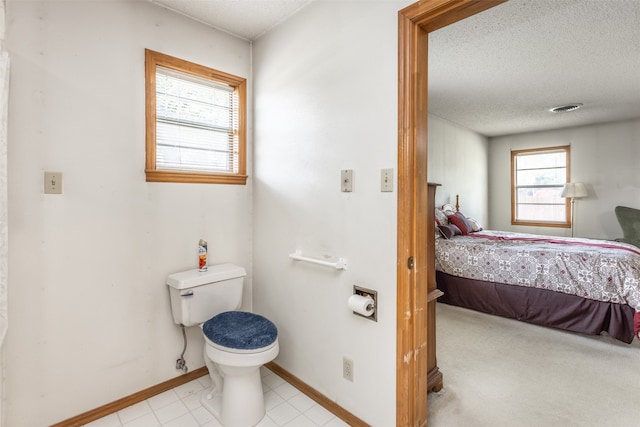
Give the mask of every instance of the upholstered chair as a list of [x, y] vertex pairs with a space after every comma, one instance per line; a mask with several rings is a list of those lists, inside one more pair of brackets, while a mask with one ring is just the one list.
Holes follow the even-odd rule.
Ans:
[[623, 232], [623, 238], [615, 239], [618, 241], [628, 243], [640, 247], [640, 210], [638, 209], [622, 206], [617, 206], [615, 209], [615, 214]]

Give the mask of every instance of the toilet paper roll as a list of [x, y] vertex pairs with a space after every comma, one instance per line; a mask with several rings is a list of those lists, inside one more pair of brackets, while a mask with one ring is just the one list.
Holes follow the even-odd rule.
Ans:
[[371, 316], [374, 312], [374, 300], [370, 296], [366, 296], [354, 294], [349, 297], [348, 301], [348, 305], [351, 310], [357, 313], [367, 317]]

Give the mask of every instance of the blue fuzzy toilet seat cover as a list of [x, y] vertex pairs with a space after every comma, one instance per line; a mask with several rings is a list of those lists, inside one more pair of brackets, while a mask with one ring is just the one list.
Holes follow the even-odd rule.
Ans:
[[252, 313], [240, 311], [230, 311], [218, 314], [204, 323], [202, 327], [205, 336], [215, 344], [229, 348], [241, 350], [253, 350], [268, 346], [274, 343], [277, 338], [278, 331], [275, 325], [268, 319], [260, 315]]

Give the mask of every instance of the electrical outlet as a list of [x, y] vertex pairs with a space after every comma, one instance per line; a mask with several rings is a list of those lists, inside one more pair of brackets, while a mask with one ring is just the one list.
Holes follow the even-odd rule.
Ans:
[[350, 358], [343, 357], [343, 377], [348, 380], [352, 382], [354, 381], [354, 373], [353, 371], [354, 367], [353, 360], [349, 359]]

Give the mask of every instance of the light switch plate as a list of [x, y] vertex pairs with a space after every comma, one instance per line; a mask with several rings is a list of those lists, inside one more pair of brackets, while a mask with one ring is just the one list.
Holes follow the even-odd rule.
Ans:
[[344, 192], [352, 192], [353, 190], [353, 170], [349, 169], [345, 170], [341, 170], [341, 191]]
[[388, 168], [390, 169], [382, 169], [381, 172], [381, 192], [393, 192], [393, 168]]
[[44, 172], [44, 194], [62, 194], [62, 172]]

